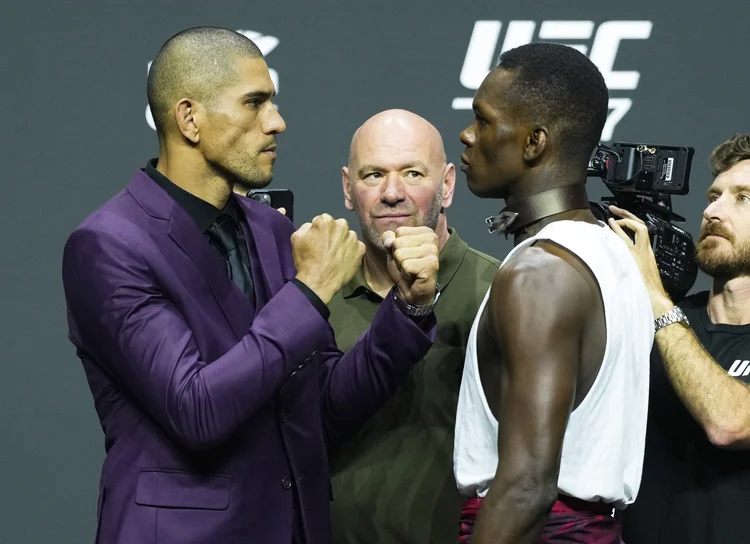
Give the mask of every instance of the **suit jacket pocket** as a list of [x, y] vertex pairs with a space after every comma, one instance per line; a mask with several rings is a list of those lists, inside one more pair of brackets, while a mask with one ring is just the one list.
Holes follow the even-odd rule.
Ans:
[[214, 510], [225, 510], [229, 507], [232, 476], [223, 474], [199, 474], [163, 469], [141, 469], [138, 480], [135, 501], [138, 505], [144, 506]]

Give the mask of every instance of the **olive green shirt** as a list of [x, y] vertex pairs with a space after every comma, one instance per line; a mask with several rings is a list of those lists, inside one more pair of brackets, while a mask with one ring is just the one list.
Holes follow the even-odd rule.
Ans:
[[[468, 337], [479, 306], [499, 265], [497, 260], [472, 249], [451, 229], [449, 239], [439, 255], [438, 283], [442, 290], [435, 312], [438, 323], [435, 342], [424, 358], [416, 365], [403, 385], [375, 416], [344, 444], [331, 447], [332, 495], [333, 544], [456, 544], [462, 501], [454, 479], [452, 460], [454, 430], [458, 396]], [[382, 298], [369, 289], [362, 267], [354, 277], [330, 302], [330, 322], [334, 329], [338, 347], [343, 351], [349, 350], [370, 325]]]

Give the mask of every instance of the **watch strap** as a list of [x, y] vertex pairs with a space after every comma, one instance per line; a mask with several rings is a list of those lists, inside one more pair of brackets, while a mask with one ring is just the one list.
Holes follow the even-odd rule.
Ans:
[[436, 283], [436, 292], [435, 297], [432, 303], [425, 305], [413, 305], [402, 300], [398, 295], [398, 289], [393, 289], [393, 297], [396, 304], [406, 315], [414, 317], [420, 317], [428, 315], [433, 312], [441, 293], [440, 287]]
[[689, 326], [689, 322], [687, 317], [681, 308], [676, 305], [673, 309], [654, 320], [654, 333], [665, 327], [674, 323], [683, 322]]

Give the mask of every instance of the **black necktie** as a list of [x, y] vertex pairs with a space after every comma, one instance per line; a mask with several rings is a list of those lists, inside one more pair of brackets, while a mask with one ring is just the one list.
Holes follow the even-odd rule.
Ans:
[[232, 280], [249, 298], [252, 304], [254, 301], [254, 294], [252, 278], [248, 267], [249, 263], [246, 264], [242, 257], [244, 252], [241, 251], [239, 238], [237, 230], [238, 226], [236, 221], [230, 215], [222, 214], [212, 225], [208, 231], [208, 234], [214, 246], [218, 248], [225, 258], [228, 274]]

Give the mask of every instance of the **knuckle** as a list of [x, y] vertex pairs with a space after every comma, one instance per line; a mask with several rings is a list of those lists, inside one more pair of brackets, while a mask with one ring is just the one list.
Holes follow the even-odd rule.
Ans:
[[313, 220], [313, 224], [315, 225], [322, 226], [328, 224], [333, 220], [331, 216], [326, 213], [324, 213], [319, 215]]
[[394, 238], [392, 242], [392, 246], [394, 250], [398, 250], [403, 248], [406, 247], [406, 242], [408, 241], [402, 238]]

